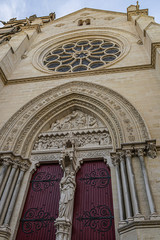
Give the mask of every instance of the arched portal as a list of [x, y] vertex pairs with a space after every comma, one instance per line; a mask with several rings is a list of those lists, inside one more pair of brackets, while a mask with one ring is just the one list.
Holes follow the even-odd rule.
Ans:
[[83, 109], [86, 111], [90, 111], [97, 115], [105, 124], [108, 128], [112, 137], [114, 144], [114, 148], [119, 147], [121, 143], [132, 142], [140, 142], [149, 139], [149, 134], [142, 118], [135, 108], [123, 97], [114, 91], [105, 87], [92, 83], [75, 81], [73, 82], [67, 83], [52, 89], [38, 96], [25, 105], [17, 112], [16, 112], [0, 131], [0, 137], [1, 151], [13, 151], [16, 155], [20, 155], [25, 158], [29, 158], [35, 140], [37, 136], [43, 129], [48, 124], [56, 119], [57, 115], [62, 115], [71, 108], [76, 107]]
[[[25, 175], [25, 181], [20, 189], [20, 183], [17, 187], [15, 179], [15, 191], [12, 187], [13, 194], [10, 198], [9, 213], [6, 208], [2, 212], [2, 223], [10, 224], [13, 218], [17, 221], [20, 217], [29, 181], [33, 170], [37, 164], [59, 161], [62, 167], [65, 171], [66, 167], [71, 166], [69, 171], [75, 175], [84, 159], [102, 159], [106, 161], [110, 167], [111, 171], [113, 194], [113, 200], [115, 208], [118, 208], [117, 192], [116, 175], [110, 156], [110, 152], [120, 148], [122, 144], [133, 144], [137, 142], [144, 142], [149, 139], [149, 134], [142, 118], [135, 108], [124, 98], [113, 90], [104, 87], [96, 84], [85, 82], [74, 81], [54, 88], [40, 95], [32, 100], [24, 106], [16, 113], [9, 120], [0, 131], [0, 138], [2, 159], [10, 159], [11, 164], [16, 163], [20, 168], [19, 173], [10, 166], [11, 172], [7, 167], [3, 169], [4, 174], [7, 170], [10, 181], [14, 179], [14, 175], [21, 184], [24, 174], [21, 173], [22, 167], [26, 169], [27, 166], [30, 170]], [[56, 150], [51, 147], [48, 139], [51, 137], [57, 143], [60, 139], [60, 145]], [[57, 230], [61, 225], [68, 226], [68, 234], [71, 235], [71, 226], [66, 224], [71, 224], [71, 222], [57, 222]], [[14, 208], [19, 190], [21, 193], [18, 199], [21, 209]], [[81, 143], [84, 136], [89, 136], [84, 145], [75, 145]], [[39, 149], [39, 145], [45, 140], [46, 149]], [[19, 212], [18, 219], [14, 216], [13, 210]], [[128, 185], [122, 187], [124, 192], [128, 191], [129, 195]], [[116, 223], [118, 223], [118, 213], [115, 211]], [[127, 205], [131, 196], [127, 195], [127, 200]], [[64, 179], [66, 179], [69, 173], [65, 173]], [[67, 144], [67, 140], [71, 140], [71, 144]], [[127, 178], [122, 179], [126, 184]], [[128, 216], [133, 215], [131, 210]], [[107, 143], [105, 139], [110, 139]], [[125, 171], [122, 166], [122, 172]], [[121, 220], [124, 220], [124, 215]], [[3, 204], [5, 207], [5, 200]], [[97, 134], [99, 137], [97, 140]]]

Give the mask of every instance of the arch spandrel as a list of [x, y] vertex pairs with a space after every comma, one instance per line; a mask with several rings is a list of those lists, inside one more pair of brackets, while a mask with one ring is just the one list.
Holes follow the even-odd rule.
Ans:
[[51, 89], [35, 98], [25, 105], [9, 119], [0, 132], [1, 144], [1, 151], [12, 151], [16, 154], [19, 154], [25, 157], [29, 157], [31, 151], [36, 137], [41, 131], [50, 121], [55, 119], [61, 113], [71, 108], [81, 108], [81, 110], [90, 111], [92, 112], [105, 123], [110, 132], [114, 144], [114, 148], [119, 147], [121, 143], [136, 142], [140, 142], [149, 139], [149, 135], [143, 119], [135, 108], [123, 97], [114, 91], [105, 87], [96, 84], [85, 82], [74, 81]]

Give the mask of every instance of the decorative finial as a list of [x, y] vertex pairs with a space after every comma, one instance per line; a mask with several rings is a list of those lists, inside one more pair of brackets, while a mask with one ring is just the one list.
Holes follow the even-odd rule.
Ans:
[[139, 6], [139, 1], [137, 1], [136, 9], [139, 10], [140, 4]]

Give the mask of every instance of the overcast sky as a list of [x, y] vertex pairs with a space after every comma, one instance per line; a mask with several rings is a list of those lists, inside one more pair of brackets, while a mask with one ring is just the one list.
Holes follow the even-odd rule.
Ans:
[[[132, 4], [136, 5], [136, 0], [135, 1], [131, 0], [0, 0], [0, 20], [6, 21], [10, 19], [10, 18], [17, 17], [17, 19], [22, 19], [30, 16], [34, 14], [38, 16], [42, 16], [47, 15], [51, 12], [55, 12], [56, 14], [56, 18], [58, 18], [67, 14], [85, 7], [100, 9], [107, 10], [123, 12], [126, 12], [127, 7]], [[143, 0], [139, 1], [139, 2], [141, 10], [143, 8], [148, 8], [149, 10], [149, 15], [155, 17], [156, 22], [160, 23], [160, 0]]]

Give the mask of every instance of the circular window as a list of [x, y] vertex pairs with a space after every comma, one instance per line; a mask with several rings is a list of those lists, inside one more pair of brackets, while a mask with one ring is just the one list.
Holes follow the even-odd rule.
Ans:
[[86, 40], [81, 40], [72, 42], [67, 44], [64, 44], [56, 48], [51, 50], [44, 56], [42, 61], [45, 67], [46, 68], [51, 71], [60, 72], [78, 72], [95, 69], [106, 65], [109, 64], [114, 61], [119, 57], [121, 53], [121, 49], [119, 45], [115, 43], [110, 40], [92, 39], [84, 39]]

